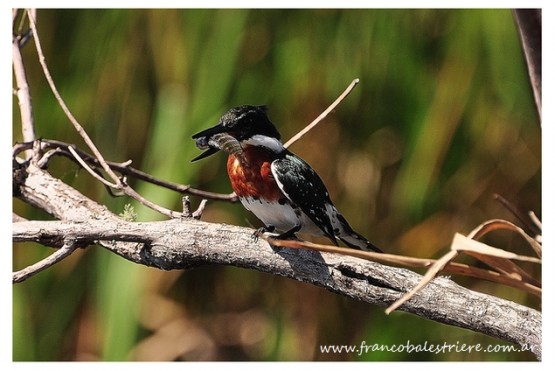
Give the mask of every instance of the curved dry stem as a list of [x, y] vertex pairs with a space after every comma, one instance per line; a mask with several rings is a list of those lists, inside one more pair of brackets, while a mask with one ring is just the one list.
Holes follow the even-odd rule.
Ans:
[[120, 185], [120, 180], [117, 176], [107, 164], [102, 155], [94, 143], [72, 113], [61, 96], [52, 77], [46, 62], [36, 24], [36, 16], [32, 10], [27, 10], [30, 26], [33, 32], [35, 44], [41, 66], [46, 79], [58, 103], [69, 120], [98, 160], [102, 167], [110, 176], [116, 184]]
[[323, 120], [327, 115], [341, 103], [360, 81], [357, 77], [350, 84], [342, 94], [323, 112], [314, 120], [302, 130], [295, 135], [284, 144], [284, 147], [287, 148], [303, 137], [307, 133]]
[[20, 283], [42, 271], [48, 268], [61, 261], [70, 255], [76, 250], [77, 246], [75, 239], [69, 237], [65, 238], [62, 247], [44, 259], [19, 271], [13, 273], [12, 283]]

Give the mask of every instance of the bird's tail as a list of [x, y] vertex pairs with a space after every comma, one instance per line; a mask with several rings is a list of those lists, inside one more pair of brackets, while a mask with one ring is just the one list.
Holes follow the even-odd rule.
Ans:
[[336, 237], [343, 241], [346, 245], [350, 247], [368, 251], [371, 250], [378, 252], [383, 252], [382, 250], [373, 244], [367, 239], [363, 236], [353, 230], [350, 226], [345, 218], [338, 212], [336, 213], [337, 221], [339, 222], [340, 228], [335, 229], [337, 230]]

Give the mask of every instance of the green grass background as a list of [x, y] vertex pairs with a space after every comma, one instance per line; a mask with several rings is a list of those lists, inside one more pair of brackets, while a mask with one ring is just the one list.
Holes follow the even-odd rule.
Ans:
[[[227, 109], [240, 104], [268, 104], [270, 117], [287, 140], [316, 117], [357, 77], [361, 81], [351, 95], [318, 127], [290, 148], [316, 168], [328, 187], [333, 200], [355, 229], [390, 253], [434, 258], [446, 251], [455, 232], [466, 233], [490, 218], [515, 219], [492, 196], [497, 192], [524, 210], [532, 210], [541, 217], [541, 132], [511, 10], [334, 10], [217, 10], [38, 10], [38, 26], [48, 64], [63, 98], [107, 159], [121, 162], [131, 159], [134, 166], [159, 178], [217, 192], [231, 192], [225, 171], [225, 157], [220, 154], [192, 165], [189, 160], [199, 153], [190, 135], [214, 124]], [[296, 281], [232, 267], [212, 266], [186, 271], [164, 272], [130, 263], [98, 247], [89, 247], [33, 278], [13, 287], [13, 359], [17, 361], [61, 360], [534, 360], [529, 352], [463, 353], [414, 353], [322, 354], [319, 345], [429, 343], [506, 344], [499, 340], [399, 312], [386, 317], [383, 308], [357, 302]], [[38, 136], [84, 145], [56, 103], [40, 70], [32, 41], [23, 49]], [[49, 171], [118, 214], [131, 202], [142, 222], [162, 217], [128, 199], [110, 197], [101, 184], [63, 158], [53, 159]], [[259, 226], [259, 222], [239, 205], [211, 201], [202, 218], [207, 221]], [[485, 282], [454, 277], [462, 285], [540, 309], [540, 300], [525, 293]], [[132, 185], [145, 197], [168, 208], [180, 210], [181, 196], [173, 192], [131, 180]], [[52, 252], [41, 245], [13, 245], [13, 270], [21, 269]], [[485, 240], [498, 247], [529, 254], [526, 244], [508, 232], [497, 232]], [[14, 199], [14, 211], [25, 218], [45, 219], [49, 217]], [[13, 141], [22, 141], [18, 105], [14, 97]]]

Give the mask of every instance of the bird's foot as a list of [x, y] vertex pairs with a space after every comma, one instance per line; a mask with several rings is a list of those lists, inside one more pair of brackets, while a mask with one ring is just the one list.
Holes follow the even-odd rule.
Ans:
[[275, 227], [271, 225], [269, 226], [265, 226], [258, 229], [254, 232], [253, 232], [252, 236], [251, 236], [255, 243], [256, 242], [257, 242], [260, 237], [265, 233], [269, 232], [270, 233], [274, 231], [275, 229]]

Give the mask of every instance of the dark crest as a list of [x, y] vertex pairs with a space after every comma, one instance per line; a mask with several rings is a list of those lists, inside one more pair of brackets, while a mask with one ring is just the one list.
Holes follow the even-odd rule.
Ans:
[[268, 107], [264, 106], [259, 106], [246, 105], [237, 107], [231, 109], [222, 116], [219, 123], [224, 127], [235, 134], [238, 140], [246, 139], [256, 134], [264, 135], [278, 139], [281, 139], [281, 135], [269, 119], [266, 112]]

